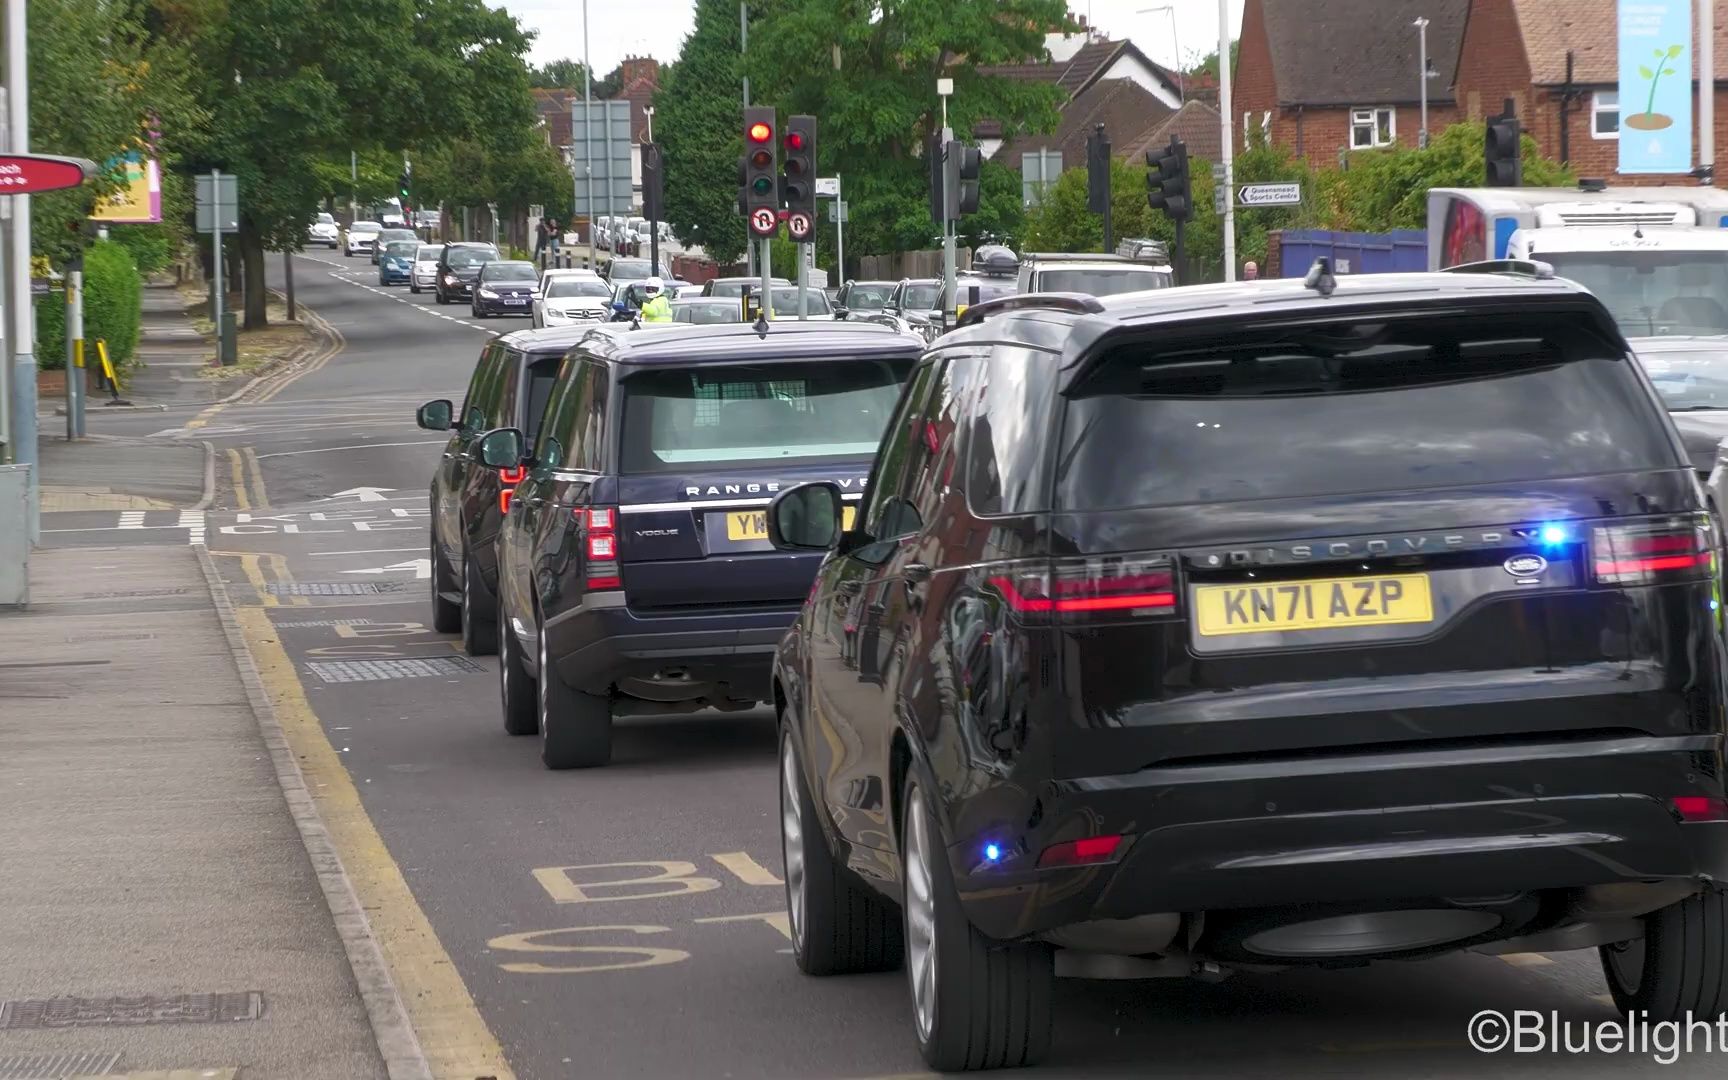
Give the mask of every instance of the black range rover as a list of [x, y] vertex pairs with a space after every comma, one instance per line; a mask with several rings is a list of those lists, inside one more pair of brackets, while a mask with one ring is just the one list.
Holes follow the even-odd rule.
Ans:
[[752, 708], [769, 699], [769, 660], [810, 587], [819, 555], [777, 552], [768, 539], [764, 510], [775, 493], [810, 479], [830, 481], [848, 509], [861, 500], [872, 455], [923, 341], [881, 326], [785, 321], [763, 330], [744, 325], [674, 325], [647, 331], [592, 329], [565, 358], [533, 445], [509, 428], [485, 435], [482, 454], [491, 467], [526, 469], [504, 524], [500, 545], [501, 700], [507, 732], [541, 735], [543, 760], [552, 769], [600, 765], [609, 761], [613, 715]]
[[1602, 304], [1574, 284], [1491, 264], [1463, 273], [1345, 277], [1186, 288], [1114, 298], [1032, 294], [978, 305], [922, 360], [879, 451], [862, 510], [847, 524], [840, 490], [821, 482], [781, 492], [769, 509], [770, 532], [782, 550], [827, 552], [807, 603], [776, 657], [773, 693], [782, 718], [781, 823], [794, 955], [814, 975], [906, 964], [919, 1048], [937, 1070], [1030, 1064], [1049, 1047], [1053, 974], [1132, 977], [1359, 964], [1463, 950], [1496, 953], [1597, 948], [1615, 1005], [1649, 1021], [1717, 1017], [1728, 1003], [1728, 809], [1718, 543], [1697, 478], [1652, 388]]

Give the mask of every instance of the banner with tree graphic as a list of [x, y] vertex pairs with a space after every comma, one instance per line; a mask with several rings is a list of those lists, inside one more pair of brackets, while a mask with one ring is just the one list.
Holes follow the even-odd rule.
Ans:
[[1692, 0], [1618, 0], [1620, 138], [1618, 171], [1624, 174], [1649, 173], [1688, 173], [1693, 167], [1693, 27]]

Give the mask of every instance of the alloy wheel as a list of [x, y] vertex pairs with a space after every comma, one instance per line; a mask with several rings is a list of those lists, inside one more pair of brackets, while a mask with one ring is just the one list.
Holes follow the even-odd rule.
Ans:
[[790, 928], [794, 949], [802, 947], [804, 932], [805, 868], [803, 850], [803, 826], [797, 772], [798, 766], [790, 735], [782, 738], [782, 763], [781, 820], [784, 866]]
[[915, 786], [906, 809], [905, 826], [906, 838], [904, 858], [907, 965], [919, 1038], [927, 1041], [933, 1029], [936, 1005], [936, 917], [934, 895], [934, 874], [930, 860], [936, 856], [931, 846], [922, 794]]

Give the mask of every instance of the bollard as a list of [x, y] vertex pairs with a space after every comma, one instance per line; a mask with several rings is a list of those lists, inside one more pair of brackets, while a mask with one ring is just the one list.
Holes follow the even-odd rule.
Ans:
[[233, 366], [237, 361], [237, 316], [232, 310], [225, 310], [222, 314], [222, 319], [219, 331], [219, 353], [220, 363], [224, 366]]

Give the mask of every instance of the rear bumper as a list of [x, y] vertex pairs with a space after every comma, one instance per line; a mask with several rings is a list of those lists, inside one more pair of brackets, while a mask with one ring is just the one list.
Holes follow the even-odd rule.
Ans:
[[[1257, 909], [1312, 904], [1368, 905], [1402, 899], [1488, 896], [1616, 883], [1706, 878], [1728, 882], [1728, 822], [1680, 823], [1667, 801], [1678, 795], [1722, 795], [1722, 736], [1639, 737], [1508, 747], [1352, 755], [1278, 762], [1149, 769], [1136, 774], [997, 787], [955, 808], [969, 825], [948, 850], [966, 912], [981, 930], [998, 937], [1018, 937], [1084, 921], [1157, 913]], [[1072, 869], [1036, 869], [1039, 853], [1068, 839], [1119, 833], [1130, 838], [1116, 863]], [[1000, 843], [1011, 855], [995, 866], [981, 866], [984, 843]]]
[[[795, 606], [783, 610], [735, 612], [720, 611], [693, 615], [642, 615], [624, 607], [583, 607], [547, 618], [547, 637], [553, 665], [569, 687], [599, 695], [616, 689], [628, 695], [669, 702], [700, 697], [746, 701], [769, 701], [771, 664], [776, 646], [798, 614]], [[654, 697], [630, 694], [629, 683], [656, 679]], [[682, 672], [682, 679], [657, 679], [671, 672]]]

